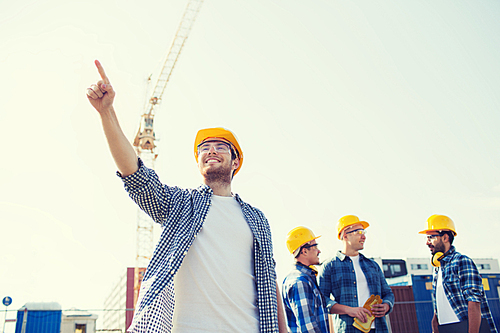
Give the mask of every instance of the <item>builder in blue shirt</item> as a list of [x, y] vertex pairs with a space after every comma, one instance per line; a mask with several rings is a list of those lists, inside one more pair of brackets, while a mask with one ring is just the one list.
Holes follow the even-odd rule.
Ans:
[[[365, 221], [360, 221], [358, 217], [353, 215], [348, 215], [341, 218], [338, 223], [338, 237], [343, 243], [343, 250], [337, 252], [335, 257], [323, 263], [319, 276], [319, 285], [323, 294], [329, 301], [328, 305], [329, 313], [334, 314], [333, 320], [336, 333], [360, 333], [358, 329], [353, 326], [354, 318], [358, 318], [362, 323], [367, 322], [369, 316], [373, 314], [375, 318], [371, 325], [371, 332], [382, 333], [388, 332], [385, 316], [392, 310], [394, 302], [394, 296], [386, 281], [380, 266], [374, 261], [363, 256], [359, 251], [363, 250], [366, 238], [365, 230], [370, 224]], [[367, 300], [372, 295], [379, 295], [382, 300], [382, 304], [377, 304], [372, 307], [372, 313], [363, 306]]]
[[482, 280], [478, 270], [472, 259], [458, 252], [452, 244], [457, 235], [454, 222], [448, 217], [444, 215], [432, 215], [427, 221], [427, 229], [418, 233], [426, 234], [426, 244], [430, 249], [432, 256], [431, 264], [435, 267], [434, 271], [432, 295], [434, 310], [432, 322], [433, 333], [446, 332], [460, 333], [465, 332], [476, 333], [480, 332], [497, 333], [482, 284]]
[[284, 305], [289, 329], [290, 333], [303, 333], [307, 332], [312, 333], [328, 333], [328, 317], [325, 300], [320, 291], [316, 279], [317, 271], [313, 265], [320, 265], [319, 256], [321, 252], [316, 241], [320, 236], [316, 237], [310, 229], [301, 226], [293, 229], [287, 234], [287, 247], [289, 251], [295, 258], [295, 265], [291, 272], [285, 278], [282, 289]]

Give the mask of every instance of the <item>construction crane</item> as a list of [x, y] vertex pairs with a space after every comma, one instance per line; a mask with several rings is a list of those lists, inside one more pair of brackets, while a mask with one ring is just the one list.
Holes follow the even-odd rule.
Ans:
[[[166, 58], [163, 64], [161, 72], [152, 91], [151, 97], [147, 100], [144, 114], [142, 115], [138, 131], [133, 142], [137, 154], [143, 161], [147, 167], [154, 169], [154, 165], [158, 156], [155, 143], [154, 118], [156, 112], [162, 100], [163, 94], [172, 74], [174, 68], [177, 62], [204, 0], [190, 0], [187, 5]], [[151, 258], [153, 250], [153, 221], [142, 210], [138, 209], [137, 220], [137, 245], [136, 262], [134, 284], [134, 308], [137, 300], [138, 293], [144, 270], [147, 266]]]

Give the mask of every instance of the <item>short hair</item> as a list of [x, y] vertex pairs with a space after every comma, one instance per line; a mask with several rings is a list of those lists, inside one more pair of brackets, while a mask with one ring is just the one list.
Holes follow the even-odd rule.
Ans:
[[302, 254], [302, 250], [304, 249], [304, 246], [311, 245], [309, 244], [313, 241], [312, 240], [303, 244], [297, 249], [294, 252], [294, 257], [297, 258]]
[[234, 147], [232, 145], [228, 145], [230, 146], [231, 158], [231, 160], [236, 160], [234, 159], [239, 158], [238, 154], [235, 151]]
[[452, 231], [448, 230], [443, 230], [438, 232], [440, 236], [446, 235], [445, 234], [449, 236], [449, 240], [451, 246], [454, 240], [454, 235]]

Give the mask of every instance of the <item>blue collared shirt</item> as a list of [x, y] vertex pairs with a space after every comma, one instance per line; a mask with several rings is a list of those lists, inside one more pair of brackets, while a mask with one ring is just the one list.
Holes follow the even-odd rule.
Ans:
[[313, 332], [322, 333], [328, 333], [328, 317], [324, 298], [319, 289], [316, 279], [316, 273], [310, 268], [298, 262], [293, 270], [284, 279], [282, 291], [284, 305], [288, 323], [289, 331], [293, 333]]
[[[473, 261], [468, 257], [457, 252], [454, 246], [451, 247], [446, 256], [439, 261], [441, 265], [444, 291], [447, 298], [452, 308], [460, 321], [465, 321], [468, 317], [468, 301], [481, 303], [481, 317], [487, 319], [492, 333], [497, 332], [482, 285], [482, 280], [477, 268]], [[436, 296], [436, 289], [438, 269], [434, 270], [432, 295], [434, 310], [437, 315]]]
[[[161, 236], [142, 282], [139, 299], [134, 316], [131, 332], [143, 333], [148, 332], [171, 332], [174, 304], [174, 276], [179, 269], [185, 256], [203, 225], [211, 204], [212, 189], [206, 185], [202, 185], [196, 189], [183, 189], [162, 184], [154, 170], [147, 168], [139, 158], [139, 171], [122, 179], [129, 196], [156, 222], [161, 224], [163, 228]], [[254, 236], [254, 272], [256, 284], [257, 296], [256, 304], [258, 308], [260, 324], [260, 332], [278, 332], [276, 283], [275, 262], [273, 258], [271, 233], [269, 225], [267, 220], [262, 212], [246, 203], [236, 194], [235, 199], [240, 205], [244, 216]], [[166, 299], [167, 304], [160, 307], [152, 306], [159, 294]], [[151, 309], [164, 308], [166, 313], [151, 313]], [[148, 329], [141, 322], [141, 318], [148, 321]]]
[[[319, 285], [323, 295], [328, 299], [328, 310], [336, 303], [352, 307], [358, 307], [358, 300], [355, 271], [352, 261], [349, 257], [338, 251], [335, 257], [323, 263], [319, 276]], [[391, 307], [387, 314], [392, 311], [394, 300], [394, 296], [391, 289], [387, 283], [380, 267], [375, 261], [367, 258], [360, 253], [360, 266], [366, 278], [370, 294], [376, 295], [380, 295], [381, 299]], [[335, 332], [356, 333], [360, 333], [353, 325], [354, 319], [347, 314], [342, 315], [334, 314], [333, 317]], [[388, 329], [385, 317], [375, 318], [375, 329], [377, 333], [384, 332], [388, 332]]]

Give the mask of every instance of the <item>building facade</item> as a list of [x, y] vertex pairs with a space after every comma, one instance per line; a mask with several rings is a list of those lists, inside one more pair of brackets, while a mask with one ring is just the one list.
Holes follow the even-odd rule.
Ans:
[[145, 268], [139, 268], [138, 271], [139, 282], [138, 286], [135, 286], [135, 267], [129, 267], [122, 275], [112, 289], [104, 304], [103, 325], [103, 329], [112, 330], [121, 330], [123, 333], [129, 327], [132, 321], [137, 295], [136, 297], [136, 292], [140, 287], [140, 283], [145, 272]]

